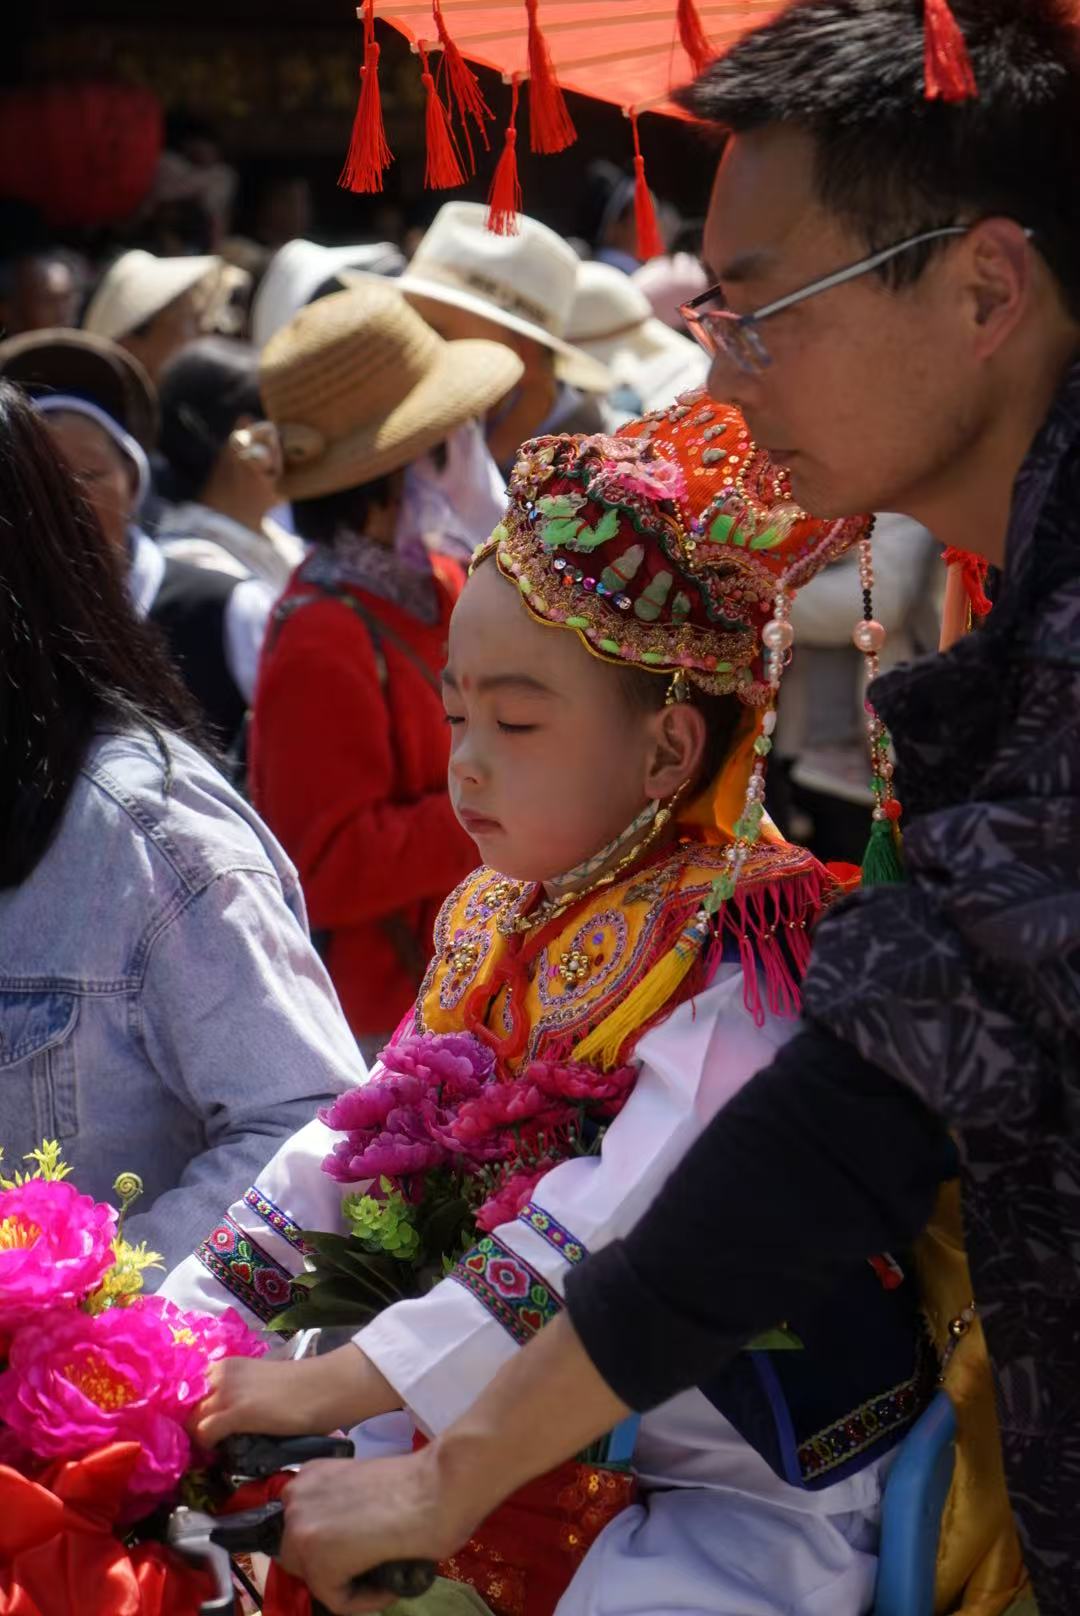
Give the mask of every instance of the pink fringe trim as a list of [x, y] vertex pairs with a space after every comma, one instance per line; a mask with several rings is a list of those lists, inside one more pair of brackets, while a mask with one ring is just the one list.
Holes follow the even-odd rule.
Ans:
[[710, 985], [723, 958], [726, 943], [736, 941], [744, 980], [744, 1005], [758, 1027], [764, 1024], [766, 1011], [783, 1019], [796, 1019], [802, 1011], [801, 981], [810, 959], [810, 930], [821, 912], [823, 896], [830, 878], [820, 869], [798, 876], [765, 883], [735, 894], [719, 912], [715, 938], [706, 955], [704, 986]]

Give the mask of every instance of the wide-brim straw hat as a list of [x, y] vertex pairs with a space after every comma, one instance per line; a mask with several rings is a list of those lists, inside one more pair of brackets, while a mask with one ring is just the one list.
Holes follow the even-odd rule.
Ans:
[[82, 323], [84, 330], [100, 337], [117, 340], [133, 332], [222, 267], [222, 260], [215, 256], [192, 256], [162, 257], [137, 249], [126, 252], [109, 267], [95, 291], [85, 312]]
[[487, 209], [482, 203], [452, 202], [445, 204], [422, 239], [410, 265], [397, 283], [403, 292], [461, 308], [506, 329], [527, 336], [553, 352], [558, 379], [585, 392], [607, 394], [613, 382], [608, 370], [594, 358], [563, 336], [574, 297], [579, 257], [558, 234], [537, 220], [520, 214], [516, 236], [497, 236], [486, 227]]
[[80, 331], [58, 328], [22, 333], [0, 343], [0, 376], [22, 387], [34, 399], [58, 394], [85, 399], [110, 417], [149, 454], [158, 436], [159, 415], [156, 391], [141, 363], [116, 343]]
[[481, 340], [442, 341], [392, 285], [374, 281], [322, 298], [300, 310], [269, 342], [263, 353], [259, 388], [268, 415], [278, 428], [286, 467], [280, 490], [286, 500], [306, 499], [354, 487], [404, 467], [444, 440], [455, 427], [484, 414], [511, 390], [523, 373], [522, 361], [503, 344]]

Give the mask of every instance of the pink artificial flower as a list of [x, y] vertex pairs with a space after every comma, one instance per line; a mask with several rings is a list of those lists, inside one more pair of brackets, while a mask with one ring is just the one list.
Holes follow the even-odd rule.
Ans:
[[551, 1109], [551, 1099], [534, 1084], [526, 1080], [502, 1084], [494, 1083], [487, 1084], [480, 1095], [462, 1104], [448, 1128], [452, 1136], [467, 1145], [504, 1129], [517, 1127]]
[[201, 1345], [177, 1333], [154, 1300], [140, 1298], [129, 1306], [90, 1316], [78, 1310], [44, 1310], [15, 1334], [7, 1368], [0, 1376], [0, 1418], [39, 1459], [76, 1459], [112, 1442], [139, 1442], [141, 1454], [129, 1481], [125, 1520], [137, 1520], [172, 1493], [189, 1462], [192, 1447], [183, 1425], [190, 1410], [208, 1391], [207, 1356]]
[[624, 1066], [611, 1073], [603, 1073], [581, 1062], [549, 1062], [537, 1061], [530, 1065], [526, 1074], [528, 1080], [550, 1097], [583, 1102], [616, 1102], [604, 1105], [605, 1112], [620, 1109], [625, 1102], [637, 1079], [638, 1071], [635, 1066]]
[[450, 1158], [448, 1150], [437, 1142], [418, 1143], [407, 1138], [384, 1134], [357, 1153], [348, 1139], [340, 1142], [322, 1163], [323, 1171], [340, 1183], [355, 1183], [384, 1176], [395, 1179], [425, 1172], [441, 1165]]
[[80, 1193], [71, 1182], [33, 1179], [18, 1187], [0, 1192], [0, 1330], [8, 1331], [43, 1308], [77, 1305], [97, 1287], [114, 1261], [112, 1245], [117, 1229], [117, 1211]]
[[514, 1221], [531, 1199], [537, 1183], [558, 1163], [551, 1158], [530, 1168], [517, 1170], [507, 1178], [498, 1191], [486, 1200], [477, 1212], [476, 1221], [478, 1228], [489, 1234], [501, 1224]]
[[140, 1305], [147, 1310], [157, 1312], [171, 1330], [175, 1339], [198, 1348], [207, 1365], [228, 1357], [261, 1358], [268, 1350], [267, 1342], [248, 1327], [239, 1313], [231, 1306], [216, 1316], [183, 1309], [165, 1298], [155, 1296], [142, 1299]]
[[320, 1114], [329, 1126], [347, 1133], [323, 1162], [324, 1171], [339, 1182], [352, 1183], [385, 1176], [398, 1181], [446, 1164], [469, 1167], [491, 1156], [471, 1154], [451, 1130], [459, 1105], [480, 1094], [494, 1070], [494, 1053], [470, 1034], [424, 1034], [401, 1039], [383, 1052], [381, 1069], [372, 1081], [349, 1092]]

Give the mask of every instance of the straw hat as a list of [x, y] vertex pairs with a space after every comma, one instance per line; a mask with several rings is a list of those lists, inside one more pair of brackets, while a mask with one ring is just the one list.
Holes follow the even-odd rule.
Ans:
[[309, 304], [272, 338], [261, 356], [260, 389], [266, 411], [279, 430], [286, 468], [280, 489], [285, 500], [303, 499], [347, 489], [403, 467], [445, 439], [450, 430], [486, 412], [514, 386], [524, 370], [520, 359], [502, 344], [480, 340], [443, 342], [394, 287], [374, 280]]
[[603, 365], [563, 338], [574, 297], [579, 260], [575, 252], [560, 236], [539, 221], [519, 214], [519, 234], [500, 237], [486, 228], [487, 207], [475, 202], [449, 202], [440, 209], [398, 284], [402, 291], [459, 307], [534, 340], [554, 352], [556, 373], [563, 382], [587, 392], [608, 393], [612, 379]]
[[113, 342], [68, 329], [42, 329], [13, 337], [0, 344], [0, 376], [22, 387], [35, 400], [57, 395], [82, 398], [106, 413], [148, 453], [155, 445], [159, 422], [156, 392], [142, 365], [133, 356]]
[[337, 278], [343, 282], [342, 271], [349, 270], [374, 275], [397, 276], [405, 266], [405, 260], [399, 249], [389, 243], [359, 244], [329, 248], [298, 237], [283, 245], [273, 256], [260, 282], [251, 305], [251, 341], [261, 350], [276, 332], [280, 329], [329, 282]]
[[655, 316], [646, 294], [622, 271], [601, 262], [579, 263], [576, 292], [568, 323], [568, 335], [592, 356], [609, 368], [616, 387], [630, 387], [638, 397], [642, 411], [665, 407], [679, 393], [704, 385], [709, 367], [709, 358], [695, 342], [673, 330]]
[[118, 340], [136, 330], [184, 294], [197, 286], [222, 265], [221, 259], [215, 256], [158, 257], [142, 250], [132, 250], [125, 253], [110, 266], [96, 289], [83, 318], [83, 329], [97, 336]]

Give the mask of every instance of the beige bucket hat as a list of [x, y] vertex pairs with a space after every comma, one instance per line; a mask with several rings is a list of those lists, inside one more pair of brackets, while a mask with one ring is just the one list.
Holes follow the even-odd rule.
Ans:
[[450, 430], [484, 413], [509, 392], [524, 371], [521, 360], [503, 345], [483, 340], [442, 341], [393, 286], [374, 280], [325, 297], [301, 309], [268, 343], [261, 358], [260, 391], [267, 414], [278, 428], [286, 467], [280, 490], [286, 500], [312, 498], [366, 482], [405, 466], [445, 439]]
[[398, 284], [402, 291], [459, 307], [534, 340], [554, 352], [556, 373], [563, 382], [587, 392], [605, 393], [611, 388], [611, 376], [601, 363], [565, 339], [564, 333], [574, 299], [579, 261], [576, 253], [560, 236], [539, 221], [519, 214], [519, 234], [500, 237], [486, 228], [487, 208], [481, 203], [449, 202], [440, 209]]
[[185, 293], [191, 291], [223, 267], [222, 260], [217, 256], [162, 257], [137, 249], [126, 252], [109, 267], [93, 295], [84, 315], [83, 328], [94, 335], [116, 341], [136, 330]]

